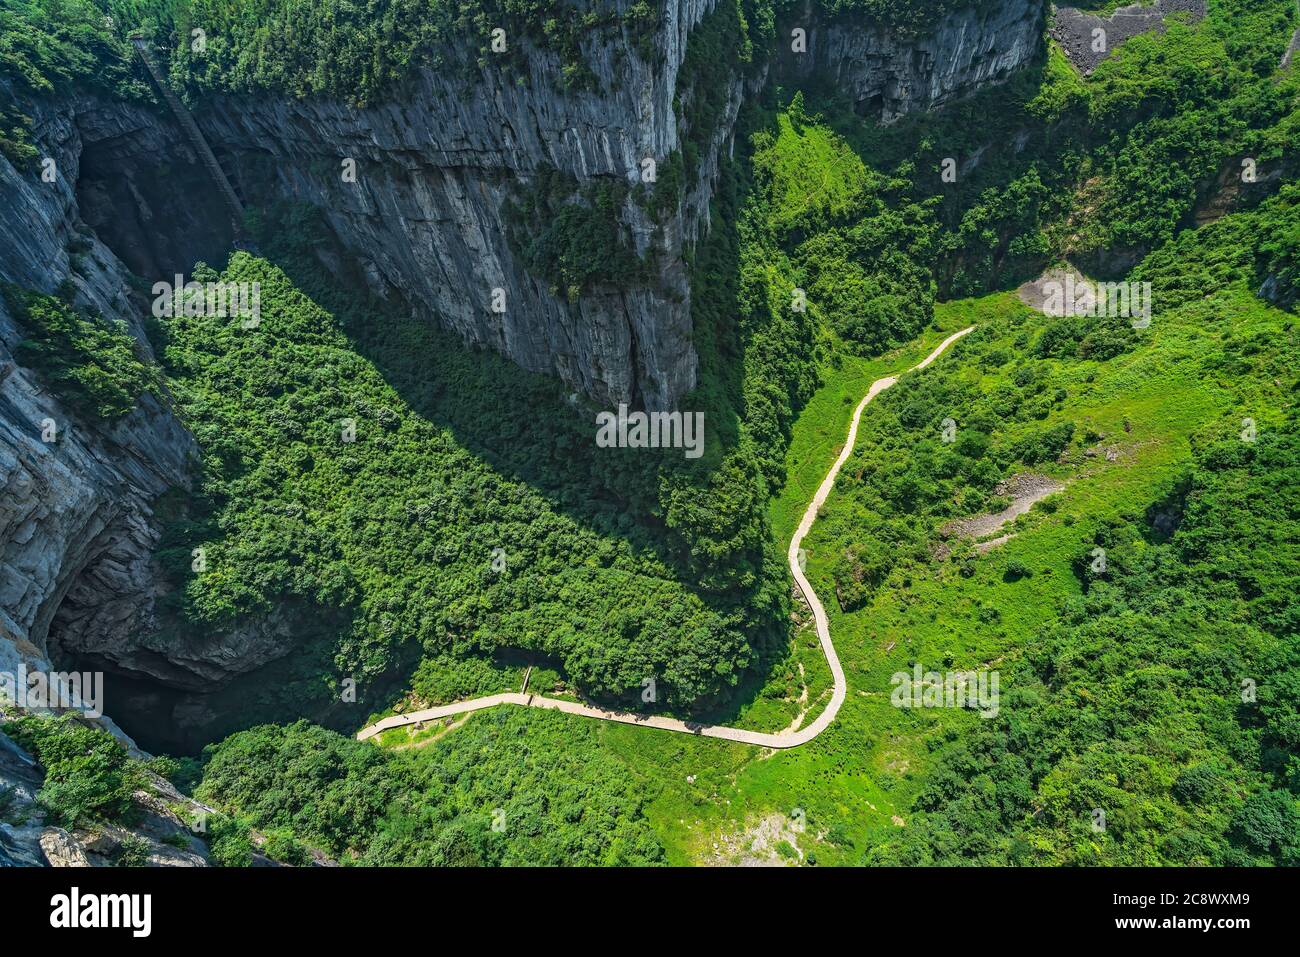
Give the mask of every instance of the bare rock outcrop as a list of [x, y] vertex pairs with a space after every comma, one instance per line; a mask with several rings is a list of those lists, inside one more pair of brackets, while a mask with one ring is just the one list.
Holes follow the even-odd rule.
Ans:
[[93, 866], [85, 848], [67, 831], [58, 827], [48, 827], [41, 832], [39, 844], [49, 866], [54, 867], [88, 867]]
[[[732, 148], [733, 126], [747, 90], [740, 63], [728, 78], [718, 114], [699, 119], [708, 131], [684, 129], [681, 105], [697, 94], [683, 69], [692, 34], [708, 16], [724, 16], [713, 0], [671, 0], [665, 4], [650, 58], [626, 36], [588, 39], [583, 54], [597, 81], [591, 89], [564, 89], [561, 59], [546, 51], [529, 48], [529, 74], [523, 83], [489, 65], [475, 70], [470, 84], [459, 69], [419, 70], [399, 96], [360, 108], [327, 98], [208, 96], [195, 105], [195, 118], [241, 193], [258, 205], [285, 199], [317, 207], [373, 292], [400, 302], [451, 328], [469, 343], [496, 350], [526, 369], [552, 375], [601, 404], [628, 402], [651, 409], [671, 409], [697, 382], [685, 250], [706, 230], [719, 157]], [[778, 62], [802, 79], [820, 75], [851, 91], [864, 113], [888, 121], [909, 112], [933, 108], [1011, 74], [1041, 49], [1042, 5], [1038, 0], [1010, 0], [990, 7], [977, 5], [942, 16], [923, 37], [907, 36], [873, 20], [833, 19], [812, 25], [807, 55], [782, 54], [788, 41], [778, 36]], [[529, 271], [510, 244], [504, 206], [551, 168], [574, 177], [578, 183], [638, 183], [647, 159], [662, 168], [683, 151], [687, 134], [704, 145], [677, 207], [655, 217], [630, 196], [617, 214], [650, 275], [627, 283], [595, 285], [575, 297]], [[100, 135], [107, 163], [123, 173], [84, 193], [98, 220], [121, 223], [131, 233], [126, 243], [161, 262], [167, 248], [193, 246], [188, 230], [162, 244], [134, 225], [159, 221], [146, 170], [159, 154], [143, 112], [112, 136]], [[213, 190], [198, 190], [195, 201], [213, 201]], [[505, 311], [493, 311], [498, 290]], [[356, 177], [342, 175], [347, 160]]]
[[[921, 36], [912, 36], [853, 15], [829, 17], [808, 12], [790, 19], [778, 41], [781, 67], [801, 79], [822, 78], [851, 98], [858, 114], [888, 124], [909, 113], [937, 108], [987, 85], [1001, 82], [1038, 55], [1041, 45], [1045, 9], [1040, 0], [1009, 0], [996, 4], [973, 4], [938, 17]], [[791, 30], [806, 29], [806, 52], [795, 51]]]
[[[56, 615], [82, 608], [95, 619], [94, 630], [112, 640], [127, 641], [150, 631], [158, 578], [151, 562], [161, 532], [153, 503], [167, 489], [185, 485], [196, 450], [192, 438], [162, 401], [146, 393], [132, 412], [113, 422], [92, 421], [73, 413], [59, 396], [47, 390], [37, 373], [16, 363], [13, 352], [25, 333], [4, 302], [0, 304], [0, 446], [0, 670], [13, 671], [20, 660], [34, 668], [48, 668], [50, 629]], [[129, 274], [117, 257], [85, 226], [78, 213], [75, 189], [83, 147], [75, 103], [37, 111], [37, 137], [58, 171], [51, 183], [0, 160], [0, 229], [7, 238], [0, 245], [0, 280], [28, 289], [68, 296], [80, 307], [126, 325], [147, 349], [140, 323], [148, 308], [133, 291]]]
[[[693, 92], [682, 73], [691, 36], [715, 10], [715, 0], [666, 0], [648, 58], [626, 37], [592, 41], [585, 53], [597, 81], [593, 89], [563, 90], [558, 58], [536, 50], [524, 85], [484, 68], [469, 85], [445, 72], [422, 71], [398, 99], [361, 108], [319, 98], [213, 97], [196, 106], [197, 121], [246, 199], [302, 201], [317, 207], [374, 292], [393, 297], [457, 331], [466, 341], [496, 349], [526, 369], [552, 374], [598, 401], [671, 409], [696, 383], [686, 252], [704, 231], [720, 158], [731, 149], [735, 116], [765, 67], [731, 73], [703, 132], [682, 126]], [[287, 654], [294, 645], [294, 622], [279, 613], [217, 633], [159, 635], [157, 608], [165, 589], [154, 555], [161, 540], [160, 496], [188, 483], [198, 449], [165, 400], [145, 395], [135, 410], [112, 423], [82, 421], [13, 357], [24, 330], [0, 303], [0, 671], [73, 658], [165, 688], [204, 694]], [[126, 324], [148, 352], [141, 320], [149, 310], [138, 284], [170, 277], [170, 266], [220, 257], [229, 246], [228, 218], [185, 138], [162, 109], [61, 91], [57, 97], [24, 104], [41, 154], [56, 163], [52, 182], [0, 159], [0, 281], [68, 297], [79, 306]], [[790, 69], [825, 74], [885, 120], [944, 103], [1004, 77], [1040, 51], [1042, 5], [1036, 0], [1007, 0], [945, 14], [924, 37], [901, 36], [878, 24], [832, 19], [812, 25], [808, 55]], [[651, 274], [622, 288], [596, 286], [573, 299], [529, 272], [508, 243], [503, 206], [549, 167], [571, 174], [581, 184], [636, 180], [646, 158], [662, 164], [684, 152], [688, 134], [696, 154], [676, 207], [653, 215], [631, 198], [618, 213]], [[493, 289], [505, 290], [505, 313], [490, 310]], [[339, 175], [343, 159], [356, 160], [355, 183]], [[42, 440], [46, 420], [58, 424], [58, 441]]]

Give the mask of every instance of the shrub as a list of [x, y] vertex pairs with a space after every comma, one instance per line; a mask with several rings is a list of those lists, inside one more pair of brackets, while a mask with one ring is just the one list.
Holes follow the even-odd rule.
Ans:
[[5, 284], [0, 291], [25, 333], [14, 352], [17, 361], [41, 373], [64, 401], [82, 414], [107, 419], [115, 419], [131, 411], [141, 394], [155, 387], [155, 373], [137, 356], [135, 339], [122, 327], [81, 315], [65, 303], [54, 297]]
[[72, 717], [42, 718], [27, 716], [5, 725], [2, 730], [35, 756], [45, 770], [45, 780], [37, 798], [55, 824], [68, 829], [97, 821], [118, 821], [126, 817], [132, 806], [131, 795], [138, 774], [121, 745], [107, 732], [81, 724]]
[[142, 867], [148, 864], [150, 845], [148, 841], [136, 835], [130, 835], [123, 839], [113, 866], [120, 867]]
[[1011, 582], [1026, 578], [1032, 577], [1032, 571], [1025, 563], [1018, 559], [1012, 559], [1007, 564], [1004, 570], [1003, 577], [1005, 581]]

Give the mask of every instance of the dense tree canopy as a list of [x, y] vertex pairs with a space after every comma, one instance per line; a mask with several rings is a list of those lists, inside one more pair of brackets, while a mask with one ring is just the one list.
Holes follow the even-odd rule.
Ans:
[[663, 853], [643, 817], [646, 795], [627, 768], [591, 748], [593, 727], [560, 715], [503, 710], [478, 718], [452, 736], [412, 751], [386, 752], [305, 723], [252, 728], [210, 748], [200, 797], [238, 810], [259, 828], [286, 828], [346, 862], [376, 865], [431, 866], [540, 865], [641, 865], [661, 862]]

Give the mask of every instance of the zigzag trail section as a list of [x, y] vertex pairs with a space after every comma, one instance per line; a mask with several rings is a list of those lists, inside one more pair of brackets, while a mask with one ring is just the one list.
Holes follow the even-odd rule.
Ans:
[[[889, 376], [874, 381], [854, 412], [843, 449], [818, 488], [790, 542], [787, 555], [789, 569], [813, 612], [818, 636], [833, 677], [833, 693], [829, 704], [811, 724], [798, 730], [768, 733], [630, 712], [608, 710], [577, 702], [524, 693], [503, 693], [383, 718], [357, 733], [357, 740], [366, 740], [386, 730], [507, 704], [562, 711], [571, 714], [664, 730], [722, 739], [773, 749], [790, 749], [813, 740], [833, 722], [846, 697], [847, 684], [838, 656], [831, 640], [826, 612], [799, 563], [800, 547], [832, 489], [839, 471], [852, 453], [862, 412], [874, 397], [897, 382], [898, 376]], [[952, 344], [976, 328], [971, 326], [949, 336], [909, 372], [924, 369], [943, 354]]]

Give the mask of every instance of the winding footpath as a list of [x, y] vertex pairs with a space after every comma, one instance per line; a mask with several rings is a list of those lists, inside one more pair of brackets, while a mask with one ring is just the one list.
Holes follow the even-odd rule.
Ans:
[[[835, 718], [846, 697], [847, 684], [838, 656], [831, 640], [826, 612], [800, 565], [799, 556], [801, 545], [832, 489], [839, 471], [853, 451], [862, 412], [874, 397], [897, 382], [897, 375], [874, 381], [854, 412], [844, 446], [806, 509], [788, 547], [787, 560], [790, 571], [813, 612], [818, 636], [833, 677], [833, 692], [829, 704], [812, 723], [798, 730], [768, 733], [631, 712], [607, 710], [576, 702], [523, 693], [502, 693], [384, 718], [358, 732], [357, 740], [365, 740], [386, 730], [507, 704], [562, 711], [571, 714], [635, 725], [728, 740], [772, 749], [790, 749], [809, 742], [823, 732]], [[938, 358], [956, 341], [973, 330], [973, 325], [948, 337], [911, 371], [925, 368]]]

